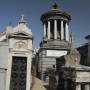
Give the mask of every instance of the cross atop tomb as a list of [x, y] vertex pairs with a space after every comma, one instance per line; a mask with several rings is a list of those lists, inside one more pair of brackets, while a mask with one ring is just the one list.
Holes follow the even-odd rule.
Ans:
[[24, 23], [25, 25], [26, 22], [24, 13], [23, 15], [22, 13], [21, 18], [19, 22], [20, 23]]

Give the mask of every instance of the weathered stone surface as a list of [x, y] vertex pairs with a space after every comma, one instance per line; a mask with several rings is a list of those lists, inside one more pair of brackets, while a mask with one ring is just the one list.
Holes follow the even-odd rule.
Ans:
[[32, 85], [31, 90], [46, 90], [46, 89], [43, 84], [43, 83], [44, 82], [39, 79], [33, 76], [32, 77], [33, 81], [32, 79]]

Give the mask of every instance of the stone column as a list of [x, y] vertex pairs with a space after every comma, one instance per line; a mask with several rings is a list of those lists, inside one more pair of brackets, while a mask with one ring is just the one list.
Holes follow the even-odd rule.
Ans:
[[50, 21], [48, 21], [48, 39], [50, 39]]
[[45, 39], [46, 35], [46, 24], [44, 22], [43, 27], [44, 27], [43, 36]]
[[69, 34], [68, 23], [66, 21], [65, 27], [65, 31], [66, 37], [66, 41], [69, 41]]
[[44, 74], [42, 70], [41, 75], [41, 80], [44, 80]]
[[54, 39], [57, 39], [57, 20], [54, 20]]
[[90, 90], [90, 88], [89, 84], [86, 84], [85, 86], [85, 90]]
[[61, 21], [61, 40], [65, 39], [64, 38], [64, 32], [63, 21]]
[[68, 83], [66, 79], [64, 82], [64, 90], [67, 90], [68, 88], [68, 84], [67, 86]]
[[81, 90], [81, 84], [77, 84], [76, 86], [76, 90]]

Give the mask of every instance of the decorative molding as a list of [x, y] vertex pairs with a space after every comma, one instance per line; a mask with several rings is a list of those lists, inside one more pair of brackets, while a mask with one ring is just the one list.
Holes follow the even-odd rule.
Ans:
[[26, 43], [22, 41], [19, 41], [15, 43], [13, 47], [13, 49], [17, 51], [18, 49], [18, 51], [22, 51], [26, 49], [27, 49], [27, 44]]

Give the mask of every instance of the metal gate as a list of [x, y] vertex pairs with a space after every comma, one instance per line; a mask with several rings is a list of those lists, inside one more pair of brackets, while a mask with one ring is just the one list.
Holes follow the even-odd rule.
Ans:
[[10, 90], [26, 90], [26, 82], [27, 68], [27, 57], [14, 57], [12, 58], [12, 62], [11, 75], [10, 86]]

